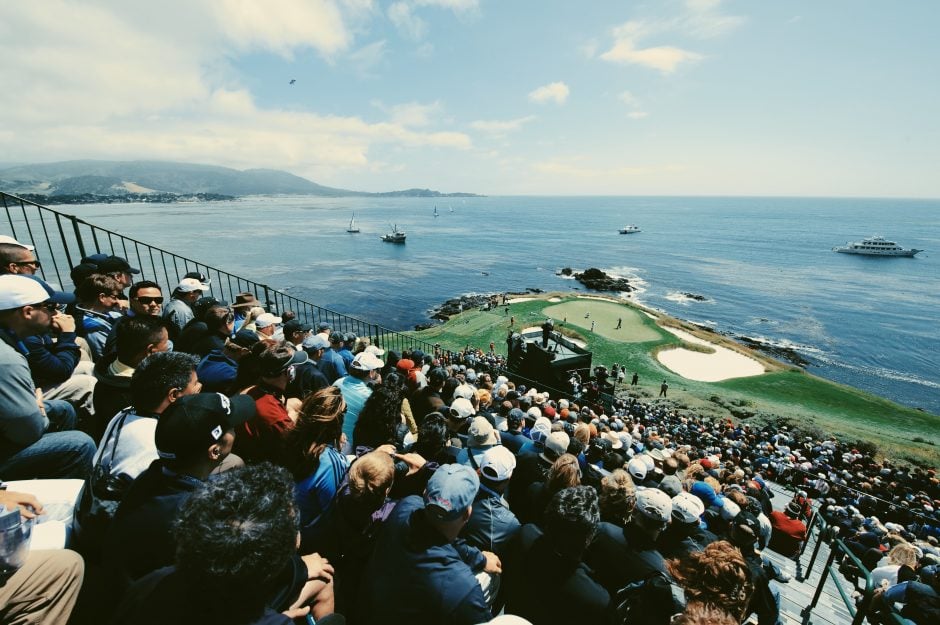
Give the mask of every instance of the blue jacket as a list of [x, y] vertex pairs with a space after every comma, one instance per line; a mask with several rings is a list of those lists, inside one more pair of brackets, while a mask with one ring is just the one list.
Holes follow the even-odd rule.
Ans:
[[332, 348], [328, 348], [324, 353], [318, 364], [321, 371], [331, 384], [338, 379], [347, 375], [347, 370], [344, 362], [339, 353]]
[[63, 332], [58, 336], [58, 341], [54, 341], [50, 335], [36, 335], [27, 337], [22, 341], [28, 350], [27, 359], [32, 377], [37, 387], [46, 388], [60, 384], [71, 377], [81, 357], [81, 351], [75, 340], [76, 336], [75, 332]]
[[202, 359], [196, 369], [197, 378], [202, 383], [204, 392], [220, 392], [225, 393], [236, 378], [238, 363], [226, 356], [220, 350], [213, 350]]
[[409, 496], [400, 501], [379, 534], [374, 551], [363, 578], [373, 582], [361, 585], [359, 606], [362, 611], [360, 622], [366, 625], [398, 623], [413, 625], [473, 625], [490, 621], [492, 617], [474, 573], [482, 570], [486, 560], [480, 551], [459, 540], [451, 543], [425, 520], [423, 499], [419, 496]]

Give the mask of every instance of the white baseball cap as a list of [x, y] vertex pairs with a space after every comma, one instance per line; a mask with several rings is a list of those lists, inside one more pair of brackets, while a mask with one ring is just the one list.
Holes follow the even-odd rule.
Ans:
[[255, 325], [259, 329], [282, 323], [282, 318], [275, 315], [271, 313], [264, 313], [259, 315], [255, 321]]
[[175, 290], [182, 292], [190, 292], [198, 290], [203, 291], [210, 291], [210, 286], [204, 284], [196, 278], [183, 278], [178, 285]]
[[352, 368], [361, 371], [370, 371], [384, 367], [384, 362], [375, 355], [367, 351], [363, 351], [356, 355], [350, 366]]
[[8, 235], [0, 235], [0, 244], [10, 244], [22, 247], [28, 250], [32, 251], [36, 248], [34, 246], [20, 242]]
[[11, 274], [0, 275], [0, 310], [9, 310], [50, 301], [60, 304], [67, 304], [75, 301], [74, 295], [55, 290], [40, 279], [30, 276]]
[[502, 445], [497, 445], [490, 448], [483, 453], [480, 463], [480, 472], [481, 476], [494, 481], [503, 481], [510, 478], [516, 466], [516, 457], [512, 452]]

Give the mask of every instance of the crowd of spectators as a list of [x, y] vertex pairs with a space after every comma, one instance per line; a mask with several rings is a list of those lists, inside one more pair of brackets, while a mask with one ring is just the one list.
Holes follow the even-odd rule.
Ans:
[[[513, 615], [536, 625], [555, 623], [780, 623], [779, 591], [789, 577], [761, 554], [766, 549], [795, 558], [807, 537], [807, 519], [818, 510], [876, 576], [878, 609], [898, 601], [914, 623], [938, 622], [940, 485], [933, 469], [895, 465], [861, 444], [804, 435], [796, 427], [752, 425], [690, 414], [666, 400], [558, 396], [511, 381], [494, 349], [387, 351], [366, 338], [266, 310], [251, 292], [240, 293], [231, 304], [213, 297], [205, 275], [189, 273], [173, 289], [170, 301], [156, 282], [132, 280], [139, 271], [122, 258], [91, 255], [72, 271], [76, 294], [60, 292], [33, 275], [39, 265], [28, 246], [0, 241], [0, 478], [21, 480], [75, 478], [87, 480], [74, 516], [73, 551], [34, 552], [5, 576], [0, 592], [0, 621], [65, 622], [72, 609], [75, 622], [154, 623], [285, 623], [308, 616], [318, 622], [475, 624]], [[44, 515], [42, 501], [14, 490], [0, 490], [0, 504], [19, 507], [26, 524]], [[793, 498], [773, 498], [771, 480], [792, 487]], [[51, 587], [42, 601], [22, 600]]]

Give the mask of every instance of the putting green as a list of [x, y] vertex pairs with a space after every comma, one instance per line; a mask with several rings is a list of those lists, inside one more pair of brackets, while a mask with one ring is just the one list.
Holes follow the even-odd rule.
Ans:
[[[556, 325], [567, 318], [567, 326], [575, 326], [591, 332], [592, 320], [594, 324], [593, 333], [613, 341], [633, 343], [660, 340], [664, 337], [645, 323], [641, 313], [629, 307], [606, 301], [583, 298], [579, 298], [546, 308], [542, 311], [544, 315], [555, 320]], [[618, 319], [622, 319], [622, 328], [616, 329]]]

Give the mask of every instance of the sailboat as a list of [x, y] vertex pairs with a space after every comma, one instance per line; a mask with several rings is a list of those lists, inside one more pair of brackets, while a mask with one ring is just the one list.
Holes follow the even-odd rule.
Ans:
[[360, 229], [355, 222], [355, 212], [353, 214], [348, 227], [347, 230], [348, 233], [359, 233]]
[[433, 215], [435, 218], [439, 217], [439, 213], [437, 208], [435, 204], [434, 208]]

